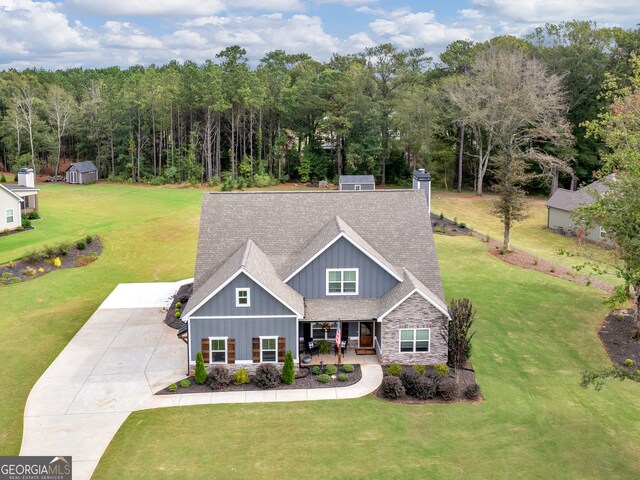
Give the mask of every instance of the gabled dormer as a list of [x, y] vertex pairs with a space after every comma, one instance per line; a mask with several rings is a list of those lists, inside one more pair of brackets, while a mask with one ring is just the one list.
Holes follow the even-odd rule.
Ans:
[[284, 281], [306, 298], [378, 298], [403, 280], [401, 274], [368, 242], [337, 215], [321, 229], [318, 233], [298, 255], [293, 268]]

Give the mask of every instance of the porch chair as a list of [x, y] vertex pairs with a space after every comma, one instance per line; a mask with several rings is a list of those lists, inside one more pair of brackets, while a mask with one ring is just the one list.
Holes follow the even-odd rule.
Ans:
[[307, 342], [307, 351], [312, 357], [314, 353], [316, 354], [319, 354], [319, 348], [313, 340], [311, 340]]
[[[348, 336], [346, 339], [341, 341], [340, 343], [341, 349], [343, 356], [346, 352], [348, 347], [349, 340]], [[336, 355], [338, 354], [338, 350], [337, 345], [334, 344], [334, 354]]]

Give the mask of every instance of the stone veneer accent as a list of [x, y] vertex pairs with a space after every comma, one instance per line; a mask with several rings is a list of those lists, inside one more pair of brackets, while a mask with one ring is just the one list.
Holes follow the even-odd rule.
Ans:
[[[446, 364], [448, 357], [448, 346], [442, 334], [447, 321], [446, 316], [439, 311], [416, 292], [393, 311], [382, 320], [382, 344], [378, 352], [378, 356], [383, 364], [395, 363], [402, 364]], [[399, 332], [400, 328], [430, 328], [430, 352], [399, 353]]]

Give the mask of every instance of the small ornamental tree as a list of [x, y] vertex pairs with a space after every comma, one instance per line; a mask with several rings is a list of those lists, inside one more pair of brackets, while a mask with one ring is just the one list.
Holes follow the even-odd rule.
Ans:
[[293, 357], [291, 350], [287, 350], [285, 355], [285, 359], [282, 372], [282, 379], [283, 383], [288, 384], [293, 384], [295, 380], [295, 371]]
[[207, 374], [202, 353], [198, 350], [196, 357], [196, 363], [194, 379], [197, 385], [202, 385], [207, 381]]
[[[448, 343], [448, 351], [449, 363], [455, 367], [456, 371], [456, 378], [458, 378], [458, 369], [463, 367], [471, 354], [471, 340], [475, 333], [470, 331], [474, 321], [476, 312], [472, 304], [468, 298], [461, 299], [452, 299], [449, 306], [449, 312], [451, 319], [448, 323], [448, 334], [446, 339]], [[447, 332], [447, 329], [442, 330]]]

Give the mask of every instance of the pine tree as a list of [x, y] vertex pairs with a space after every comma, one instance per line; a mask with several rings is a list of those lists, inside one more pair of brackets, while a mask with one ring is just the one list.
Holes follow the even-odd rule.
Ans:
[[295, 380], [295, 374], [294, 363], [292, 354], [291, 350], [287, 350], [286, 352], [284, 364], [282, 372], [282, 381], [286, 384], [293, 384]]

